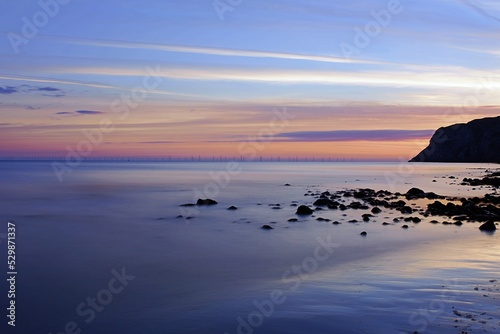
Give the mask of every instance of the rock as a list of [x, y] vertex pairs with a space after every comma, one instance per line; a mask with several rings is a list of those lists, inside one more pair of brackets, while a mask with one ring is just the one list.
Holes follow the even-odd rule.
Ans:
[[191, 207], [195, 206], [195, 204], [189, 203], [184, 203], [186, 204], [181, 204], [180, 207]]
[[342, 224], [340, 223], [341, 222], [335, 221], [331, 224], [336, 225]]
[[405, 206], [400, 209], [401, 213], [405, 214], [409, 214], [413, 213], [413, 209], [412, 208], [408, 206]]
[[235, 206], [231, 206], [226, 209], [232, 211], [239, 209]]
[[458, 124], [438, 129], [431, 138], [429, 146], [409, 161], [412, 162], [457, 162], [496, 163], [500, 162], [500, 116], [473, 120], [466, 124]]
[[403, 229], [408, 229], [409, 227], [409, 226], [405, 224], [405, 225], [402, 226]]
[[363, 231], [359, 234], [362, 236], [366, 236], [367, 234], [367, 232], [365, 231]]
[[494, 231], [496, 230], [496, 226], [493, 221], [488, 221], [480, 226], [479, 229], [482, 231]]
[[362, 215], [363, 221], [367, 222], [371, 220], [369, 219], [374, 216], [370, 214], [364, 214]]
[[268, 230], [272, 230], [273, 228], [272, 226], [265, 224], [267, 225], [262, 225], [261, 229]]
[[372, 213], [377, 214], [381, 212], [382, 211], [381, 209], [377, 207], [373, 207], [371, 211]]
[[313, 210], [307, 206], [306, 205], [302, 205], [298, 207], [296, 213], [298, 215], [309, 215], [313, 214]]
[[292, 186], [288, 183], [287, 183], [285, 184], [283, 185], [285, 186]]
[[299, 220], [296, 218], [291, 218], [287, 220], [289, 221], [287, 222], [296, 222]]
[[417, 223], [421, 222], [421, 219], [418, 217], [412, 217], [412, 221], [413, 223]]
[[422, 190], [418, 188], [411, 188], [410, 191], [409, 189], [405, 195], [405, 197], [408, 199], [413, 199], [424, 198], [425, 196], [425, 192]]
[[212, 199], [198, 199], [196, 205], [201, 206], [205, 206], [214, 205], [218, 204], [218, 202]]
[[313, 205], [318, 206], [326, 206], [330, 207], [331, 206], [335, 206], [336, 204], [336, 203], [329, 199], [325, 198], [318, 198], [313, 204]]
[[389, 223], [385, 222], [383, 222], [382, 225], [386, 226], [387, 225], [391, 225]]

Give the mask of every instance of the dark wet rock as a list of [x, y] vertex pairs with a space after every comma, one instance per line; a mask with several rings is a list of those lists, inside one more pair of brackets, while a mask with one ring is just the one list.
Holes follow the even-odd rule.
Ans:
[[226, 209], [232, 211], [239, 209], [235, 206], [231, 206]]
[[354, 220], [350, 220], [347, 222], [352, 223], [358, 223], [358, 220], [352, 219]]
[[430, 223], [434, 224], [438, 224], [440, 222], [436, 220], [431, 220]]
[[454, 225], [458, 226], [462, 226], [463, 224], [463, 222], [461, 221], [457, 221], [453, 223]]
[[296, 222], [299, 220], [296, 218], [291, 218], [287, 220], [289, 221], [287, 222]]
[[333, 225], [337, 225], [342, 224], [340, 222], [336, 221], [332, 222]]
[[425, 198], [426, 198], [431, 200], [436, 199], [443, 197], [436, 194], [433, 192], [428, 192], [426, 193], [425, 194]]
[[393, 222], [397, 222], [396, 223], [400, 221], [398, 218], [394, 218], [393, 221]]
[[332, 205], [328, 205], [328, 209], [335, 210], [339, 208], [340, 204], [341, 203], [335, 202], [334, 201]]
[[493, 221], [488, 221], [480, 226], [479, 229], [482, 231], [494, 231], [496, 230], [496, 226]]
[[323, 221], [328, 222], [332, 220], [325, 218], [319, 217], [315, 220], [319, 221]]
[[429, 146], [409, 161], [416, 162], [478, 162], [483, 163], [487, 162], [496, 163], [500, 162], [500, 116], [473, 120], [465, 124], [456, 124], [451, 126], [439, 128], [431, 138]]
[[183, 218], [183, 215], [179, 215], [175, 217], [178, 218], [176, 219]]
[[293, 203], [289, 205], [292, 207], [296, 207], [299, 205], [297, 203]]
[[362, 215], [363, 221], [367, 222], [371, 220], [369, 219], [374, 216], [370, 214], [364, 214]]
[[422, 190], [414, 187], [415, 188], [412, 188], [406, 192], [405, 197], [408, 199], [413, 199], [424, 198], [425, 194], [426, 193]]
[[306, 205], [302, 205], [298, 207], [296, 213], [298, 215], [309, 215], [313, 214], [313, 210], [307, 206]]
[[365, 210], [369, 209], [369, 207], [359, 202], [355, 201], [356, 202], [351, 202], [349, 205], [350, 208], [357, 210]]
[[406, 204], [406, 202], [402, 200], [397, 200], [399, 201], [394, 201], [390, 203], [389, 203], [391, 208], [395, 208], [395, 209], [404, 207]]
[[387, 225], [391, 225], [389, 223], [385, 222], [383, 222], [382, 225], [386, 226]]
[[412, 221], [413, 223], [417, 223], [421, 222], [421, 219], [418, 217], [412, 217]]
[[452, 223], [447, 221], [443, 221], [442, 224], [445, 225], [451, 225]]
[[405, 224], [405, 225], [400, 226], [405, 229], [408, 229], [409, 227], [409, 226]]
[[403, 206], [405, 207], [402, 207], [399, 211], [404, 214], [409, 214], [413, 213], [413, 209], [412, 208], [408, 206]]
[[318, 198], [313, 204], [313, 205], [318, 206], [333, 206], [337, 205], [338, 207], [338, 203], [335, 202], [327, 198]]
[[366, 236], [367, 234], [367, 232], [365, 231], [363, 231], [359, 234], [362, 236]]
[[382, 210], [378, 207], [373, 207], [371, 211], [372, 213], [377, 214], [382, 212]]
[[265, 224], [267, 225], [262, 225], [261, 229], [268, 230], [272, 230], [273, 228], [272, 226]]
[[198, 199], [196, 205], [201, 206], [207, 206], [214, 205], [218, 204], [218, 202], [212, 199]]
[[347, 206], [343, 204], [340, 204], [339, 207], [340, 210], [343, 211], [347, 210]]
[[476, 198], [468, 199], [462, 198], [460, 204], [457, 204], [449, 202], [446, 205], [439, 201], [429, 204], [426, 212], [434, 216], [444, 216], [451, 217], [455, 216], [461, 220], [481, 221], [496, 220], [500, 220], [500, 207], [495, 203], [490, 203], [490, 199], [485, 196], [483, 199]]
[[489, 186], [496, 187], [494, 188], [500, 187], [500, 177], [496, 177], [486, 176], [485, 178], [479, 179], [464, 178], [462, 183], [466, 185], [475, 186]]
[[292, 186], [288, 183], [287, 183], [285, 184], [283, 185], [285, 186]]
[[186, 204], [181, 204], [180, 207], [191, 207], [195, 206], [195, 204], [189, 203], [184, 203]]

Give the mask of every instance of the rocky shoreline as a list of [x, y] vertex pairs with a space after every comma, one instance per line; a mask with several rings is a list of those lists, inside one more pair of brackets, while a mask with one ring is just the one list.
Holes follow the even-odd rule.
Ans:
[[[291, 223], [314, 217], [318, 221], [331, 222], [331, 220], [320, 216], [323, 211], [351, 211], [349, 223], [369, 222], [374, 218], [390, 213], [399, 215], [390, 222], [384, 221], [382, 225], [393, 225], [400, 222], [417, 224], [424, 220], [434, 224], [453, 225], [460, 226], [464, 223], [483, 223], [479, 228], [482, 231], [495, 231], [500, 219], [500, 196], [497, 192], [500, 185], [500, 171], [487, 171], [485, 176], [481, 178], [464, 178], [460, 185], [476, 187], [480, 186], [489, 188], [491, 192], [486, 194], [482, 197], [458, 197], [444, 196], [417, 188], [411, 188], [406, 193], [392, 192], [385, 190], [376, 190], [368, 188], [317, 191], [307, 190], [304, 196], [313, 198], [314, 202], [310, 204], [306, 203], [302, 204], [298, 201], [293, 201], [288, 205], [295, 208], [295, 216], [287, 220]], [[197, 204], [181, 204], [181, 206], [210, 206], [218, 204], [214, 199], [198, 199]], [[273, 209], [281, 209], [285, 206], [279, 203], [268, 205]], [[272, 230], [274, 222], [260, 226], [265, 230]], [[176, 218], [183, 218], [189, 220], [195, 217], [185, 217], [180, 215]], [[227, 210], [237, 210], [236, 206], [229, 206]], [[340, 221], [333, 221], [332, 225], [340, 225]], [[406, 223], [401, 228], [409, 228]], [[366, 236], [367, 234], [364, 230], [361, 235]], [[414, 201], [420, 202], [417, 206]], [[288, 188], [291, 184], [285, 184]], [[359, 220], [355, 219], [359, 214]]]

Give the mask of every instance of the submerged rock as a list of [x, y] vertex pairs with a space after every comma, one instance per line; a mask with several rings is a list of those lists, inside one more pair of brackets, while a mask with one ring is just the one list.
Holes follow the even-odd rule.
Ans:
[[298, 207], [296, 213], [298, 215], [309, 215], [313, 214], [314, 211], [312, 209], [305, 205], [302, 205]]
[[273, 228], [272, 226], [265, 224], [267, 225], [262, 225], [261, 229], [268, 230], [272, 230]]
[[202, 198], [198, 199], [196, 205], [201, 206], [205, 206], [214, 205], [218, 204], [218, 202], [212, 199], [200, 199]]
[[235, 206], [231, 206], [226, 209], [232, 211], [239, 209]]
[[488, 221], [480, 226], [479, 229], [482, 231], [494, 231], [496, 230], [496, 226], [494, 222], [492, 221]]

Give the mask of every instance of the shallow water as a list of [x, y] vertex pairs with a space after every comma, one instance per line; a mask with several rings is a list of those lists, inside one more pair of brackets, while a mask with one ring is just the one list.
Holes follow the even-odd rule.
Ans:
[[[369, 223], [347, 224], [350, 219], [360, 219], [362, 211], [320, 211], [316, 216], [341, 221], [340, 226], [304, 217], [293, 223], [286, 220], [296, 216], [292, 201], [309, 205], [315, 200], [305, 192], [357, 188], [368, 188], [405, 192], [413, 186], [449, 196], [477, 196], [488, 190], [459, 186], [461, 178], [481, 175], [489, 165], [459, 164], [353, 163], [167, 163], [84, 163], [59, 182], [48, 162], [1, 162], [0, 167], [0, 233], [6, 233], [7, 221], [15, 222], [17, 227], [17, 324], [14, 333], [59, 333], [72, 320], [83, 333], [411, 333], [456, 333], [462, 330], [485, 330], [491, 333], [500, 331], [499, 283], [489, 281], [499, 279], [500, 248], [497, 234], [479, 233], [477, 223], [460, 226], [433, 225], [424, 220], [404, 231], [399, 224], [381, 226], [398, 215], [387, 212], [381, 213]], [[114, 270], [123, 269], [134, 278], [109, 300], [103, 300]], [[78, 312], [76, 307], [99, 294], [106, 305], [90, 319], [87, 306]], [[200, 196], [215, 198], [220, 204], [203, 208], [178, 207], [183, 203], [192, 203]], [[261, 224], [270, 224], [275, 228], [269, 232], [260, 229]], [[225, 210], [231, 205], [239, 207], [236, 211]], [[358, 234], [362, 231], [369, 233], [365, 238]], [[272, 209], [278, 202], [282, 209]], [[4, 251], [5, 238], [0, 238]]]

